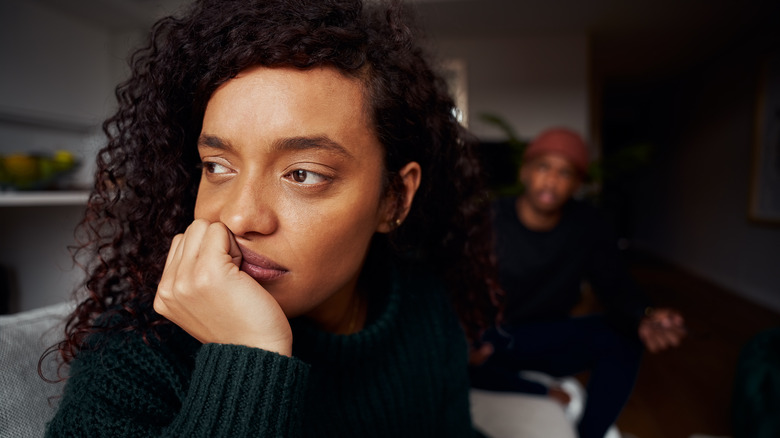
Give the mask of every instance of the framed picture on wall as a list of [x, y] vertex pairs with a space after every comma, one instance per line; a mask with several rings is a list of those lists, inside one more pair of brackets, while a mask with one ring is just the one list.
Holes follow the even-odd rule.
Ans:
[[750, 219], [760, 222], [780, 225], [780, 51], [766, 58], [762, 70], [757, 101], [756, 122], [756, 131], [753, 155], [753, 162], [749, 214]]
[[441, 73], [447, 84], [451, 95], [455, 101], [455, 115], [458, 120], [464, 127], [468, 127], [468, 99], [466, 62], [462, 59], [448, 59], [441, 64]]

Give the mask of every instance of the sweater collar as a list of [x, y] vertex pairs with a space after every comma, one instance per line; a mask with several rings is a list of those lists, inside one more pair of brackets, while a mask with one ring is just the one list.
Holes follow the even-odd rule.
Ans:
[[401, 290], [400, 279], [397, 271], [393, 269], [392, 283], [389, 292], [382, 293], [372, 296], [373, 302], [368, 303], [370, 307], [369, 314], [375, 317], [367, 319], [366, 325], [361, 331], [351, 334], [335, 334], [323, 331], [304, 318], [297, 318], [290, 321], [293, 332], [293, 355], [307, 362], [320, 361], [352, 363], [378, 345], [392, 340], [392, 336], [398, 323], [401, 300]]

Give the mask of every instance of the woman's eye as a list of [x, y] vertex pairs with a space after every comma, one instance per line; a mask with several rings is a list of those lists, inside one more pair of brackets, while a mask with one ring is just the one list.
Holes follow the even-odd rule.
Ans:
[[204, 162], [203, 167], [207, 173], [212, 174], [224, 174], [229, 172], [228, 168], [220, 164], [212, 162]]
[[292, 180], [298, 183], [306, 185], [311, 185], [321, 183], [327, 181], [326, 177], [317, 173], [308, 171], [302, 169], [298, 169], [291, 172], [289, 175]]

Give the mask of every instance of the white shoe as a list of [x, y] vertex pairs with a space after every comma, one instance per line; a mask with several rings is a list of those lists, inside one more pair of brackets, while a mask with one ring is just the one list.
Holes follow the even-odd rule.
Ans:
[[[521, 371], [520, 374], [522, 378], [540, 383], [548, 387], [558, 387], [566, 392], [570, 397], [569, 403], [564, 408], [566, 418], [575, 426], [583, 414], [587, 396], [586, 390], [576, 378], [572, 377], [565, 377], [557, 379], [544, 373], [533, 371]], [[604, 438], [621, 438], [623, 437], [614, 423], [608, 430]]]

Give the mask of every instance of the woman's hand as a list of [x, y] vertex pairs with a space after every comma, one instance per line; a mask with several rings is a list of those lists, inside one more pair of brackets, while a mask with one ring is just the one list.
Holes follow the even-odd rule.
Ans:
[[242, 256], [234, 237], [223, 223], [211, 223], [200, 219], [194, 221], [185, 232], [174, 237], [154, 302], [154, 309], [201, 342], [243, 345], [259, 348], [290, 356], [292, 351], [292, 334], [288, 320], [274, 298], [259, 284], [247, 274], [239, 270]]

